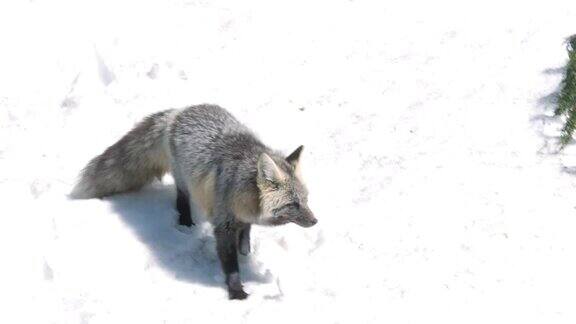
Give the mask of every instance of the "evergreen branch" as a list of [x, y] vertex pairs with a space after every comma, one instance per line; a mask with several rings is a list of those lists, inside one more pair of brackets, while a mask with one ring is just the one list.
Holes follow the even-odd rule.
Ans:
[[566, 68], [564, 77], [561, 83], [561, 89], [557, 101], [557, 106], [554, 112], [556, 116], [565, 116], [566, 120], [561, 133], [560, 140], [561, 148], [564, 148], [572, 139], [573, 134], [576, 129], [576, 35], [572, 35], [567, 40], [568, 62]]

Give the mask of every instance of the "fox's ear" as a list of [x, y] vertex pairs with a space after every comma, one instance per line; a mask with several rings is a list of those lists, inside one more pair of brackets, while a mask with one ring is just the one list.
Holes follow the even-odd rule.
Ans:
[[286, 161], [292, 165], [296, 167], [298, 163], [300, 158], [301, 153], [304, 147], [305, 146], [301, 145], [293, 152], [287, 157], [286, 156]]
[[262, 153], [259, 158], [257, 167], [258, 169], [258, 177], [261, 179], [273, 182], [278, 182], [283, 180], [284, 176], [282, 172], [275, 163], [270, 156], [265, 153]]

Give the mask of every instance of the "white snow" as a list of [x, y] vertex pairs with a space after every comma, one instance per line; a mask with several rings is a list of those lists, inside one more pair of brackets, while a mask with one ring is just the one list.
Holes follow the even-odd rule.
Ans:
[[[576, 323], [576, 251], [575, 150], [571, 146], [562, 154], [552, 154], [559, 124], [550, 119], [549, 94], [557, 90], [566, 56], [563, 39], [576, 32], [574, 1], [507, 2], [499, 1], [248, 1], [159, 0], [151, 1], [34, 1], [3, 1], [0, 5], [0, 196], [0, 323]], [[151, 112], [205, 102], [225, 106], [260, 135], [264, 142], [287, 153], [304, 143], [304, 175], [311, 193], [309, 203], [320, 221], [316, 227], [255, 228], [251, 256], [241, 259], [248, 300], [228, 302], [209, 224], [203, 223], [188, 231], [175, 226], [174, 187], [169, 177], [138, 192], [97, 200], [70, 201], [67, 196], [81, 167]]]

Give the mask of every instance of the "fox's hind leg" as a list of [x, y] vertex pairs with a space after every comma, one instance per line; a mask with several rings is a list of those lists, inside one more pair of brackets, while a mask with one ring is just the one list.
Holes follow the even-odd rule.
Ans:
[[177, 195], [176, 206], [179, 213], [179, 224], [185, 226], [190, 227], [195, 224], [192, 220], [191, 212], [191, 208], [188, 195], [182, 190], [179, 188], [177, 188]]
[[250, 234], [251, 226], [252, 225], [248, 224], [242, 228], [240, 229], [239, 236], [239, 253], [245, 256], [249, 254], [250, 252]]

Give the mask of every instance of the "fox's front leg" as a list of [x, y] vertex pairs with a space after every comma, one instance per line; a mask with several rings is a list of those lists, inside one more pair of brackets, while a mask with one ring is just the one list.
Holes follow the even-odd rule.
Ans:
[[217, 244], [217, 250], [223, 271], [226, 277], [226, 282], [230, 299], [246, 299], [248, 295], [243, 289], [240, 278], [237, 251], [237, 244], [238, 232], [240, 228], [236, 223], [230, 222], [217, 225], [214, 230]]

